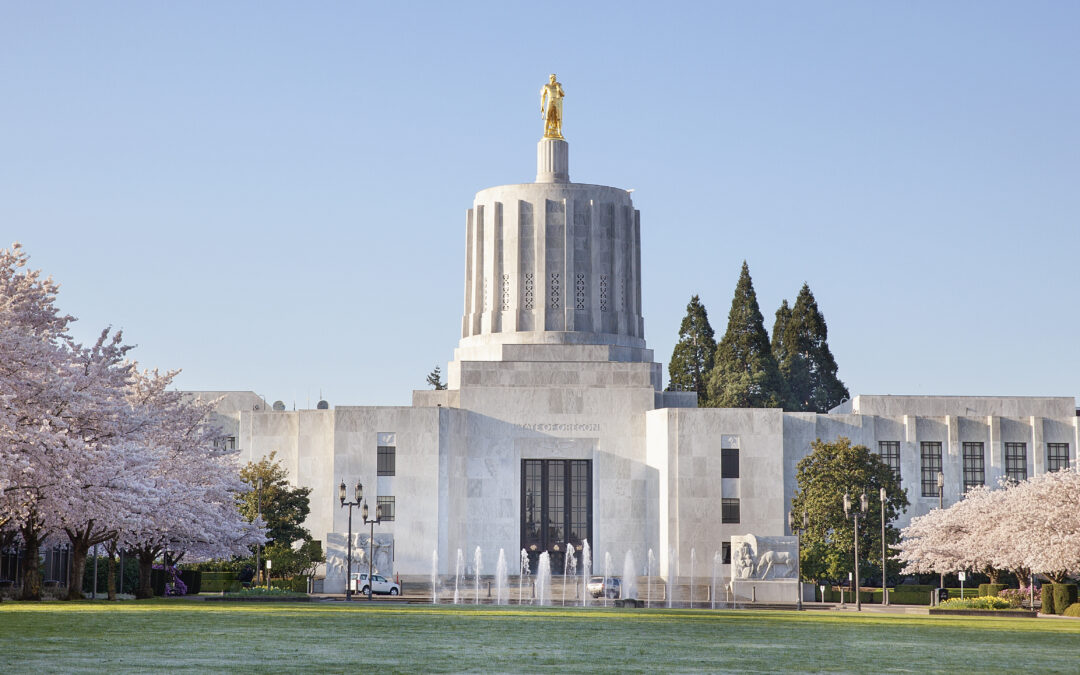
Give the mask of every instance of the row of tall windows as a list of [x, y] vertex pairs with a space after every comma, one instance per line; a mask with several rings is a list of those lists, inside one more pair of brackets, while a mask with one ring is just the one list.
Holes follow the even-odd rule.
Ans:
[[[380, 432], [377, 436], [377, 476], [396, 476], [396, 433], [388, 432]], [[396, 516], [396, 500], [394, 496], [384, 495], [379, 495], [376, 502], [377, 512], [383, 521], [394, 521]]]
[[[943, 470], [941, 442], [925, 441], [920, 443], [921, 493], [923, 497], [938, 497], [937, 474]], [[984, 485], [986, 476], [985, 449], [983, 442], [962, 442], [963, 486], [965, 491], [973, 487]], [[1026, 442], [1005, 442], [1004, 447], [1005, 475], [1008, 480], [1019, 482], [1028, 478]], [[1069, 443], [1046, 443], [1046, 471], [1055, 471], [1070, 468]], [[879, 441], [879, 454], [881, 461], [892, 469], [896, 479], [900, 481], [900, 441]]]

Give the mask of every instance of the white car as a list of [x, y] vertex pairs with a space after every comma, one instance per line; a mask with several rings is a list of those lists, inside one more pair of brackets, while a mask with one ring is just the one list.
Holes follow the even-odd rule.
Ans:
[[[371, 575], [370, 587], [373, 594], [388, 594], [395, 597], [401, 593], [401, 588], [400, 584], [393, 582], [378, 574]], [[367, 595], [369, 587], [368, 573], [354, 573], [352, 582], [353, 590], [358, 590], [362, 595]]]

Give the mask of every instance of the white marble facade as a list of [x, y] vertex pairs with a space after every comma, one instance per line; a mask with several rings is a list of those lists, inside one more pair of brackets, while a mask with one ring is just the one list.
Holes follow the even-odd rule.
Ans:
[[[375, 526], [380, 573], [428, 576], [435, 553], [440, 574], [452, 573], [459, 548], [470, 566], [478, 546], [491, 574], [501, 548], [512, 561], [523, 546], [523, 460], [589, 460], [591, 464], [591, 544], [595, 570], [608, 552], [620, 565], [628, 549], [639, 562], [653, 549], [662, 574], [688, 575], [692, 549], [702, 567], [733, 538], [752, 534], [757, 541], [782, 542], [795, 478], [795, 466], [815, 440], [845, 436], [876, 450], [880, 441], [899, 441], [902, 479], [912, 505], [905, 519], [936, 507], [938, 499], [920, 496], [920, 443], [941, 442], [947, 503], [957, 499], [963, 488], [962, 443], [984, 442], [987, 485], [1003, 475], [1005, 443], [1025, 443], [1029, 475], [1047, 469], [1048, 443], [1063, 444], [1074, 467], [1080, 431], [1072, 398], [856, 397], [826, 416], [766, 409], [697, 409], [694, 394], [662, 391], [662, 369], [646, 346], [641, 306], [640, 218], [626, 189], [568, 183], [567, 147], [539, 147], [537, 183], [493, 187], [478, 193], [466, 221], [465, 300], [461, 340], [448, 369], [449, 390], [414, 392], [412, 407], [336, 407], [316, 410], [272, 411], [257, 396], [232, 396], [222, 413], [246, 462], [277, 451], [296, 484], [312, 487], [309, 530], [328, 544], [327, 591], [342, 591], [347, 511], [338, 504], [337, 484], [362, 481], [373, 514], [376, 497], [394, 497], [394, 519]], [[394, 475], [377, 475], [379, 445], [394, 448]], [[724, 449], [737, 453], [738, 477], [721, 477], [721, 457]], [[723, 499], [738, 500], [738, 522], [721, 522]], [[369, 537], [354, 513], [354, 539]]]

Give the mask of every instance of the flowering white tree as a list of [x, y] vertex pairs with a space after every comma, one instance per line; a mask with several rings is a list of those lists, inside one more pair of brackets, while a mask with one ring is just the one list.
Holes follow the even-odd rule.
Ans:
[[[244, 489], [234, 455], [214, 447], [217, 431], [206, 422], [212, 405], [183, 400], [181, 393], [167, 390], [175, 374], [138, 374], [119, 333], [104, 330], [93, 346], [78, 345], [67, 332], [73, 317], [60, 314], [55, 305], [57, 285], [38, 271], [26, 269], [27, 257], [18, 245], [0, 252], [0, 530], [17, 530], [29, 561], [38, 561], [40, 547], [52, 536], [66, 536], [73, 547], [71, 597], [80, 597], [83, 569], [89, 547], [108, 540], [158, 553], [165, 546], [202, 555], [239, 553], [263, 537], [261, 528], [245, 522], [237, 510], [236, 495]], [[26, 565], [22, 597], [40, 599], [41, 581], [36, 563]]]
[[963, 499], [946, 509], [938, 509], [915, 519], [902, 532], [899, 559], [906, 564], [904, 573], [945, 572], [972, 570], [987, 573], [995, 583], [998, 570], [1011, 570], [1023, 579], [1030, 573], [1042, 573], [1057, 581], [1080, 570], [1080, 474], [1072, 469], [1037, 475], [1019, 483], [1004, 482], [999, 489], [975, 488], [968, 491]]

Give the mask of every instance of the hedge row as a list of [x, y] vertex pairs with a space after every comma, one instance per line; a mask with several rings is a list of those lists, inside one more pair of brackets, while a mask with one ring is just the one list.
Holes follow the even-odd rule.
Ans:
[[1047, 583], [1042, 586], [1041, 593], [1042, 606], [1041, 613], [1046, 614], [1063, 614], [1077, 602], [1078, 593], [1076, 584]]
[[1009, 587], [1005, 584], [993, 584], [987, 583], [987, 584], [978, 584], [978, 594], [980, 597], [991, 596], [997, 596], [1000, 592]]
[[238, 578], [238, 572], [211, 572], [203, 571], [202, 576], [201, 592], [237, 592], [242, 589], [242, 585]]
[[307, 593], [308, 587], [308, 578], [304, 576], [298, 576], [285, 579], [270, 579], [270, 587], [276, 589], [280, 589], [292, 591], [300, 593]]

